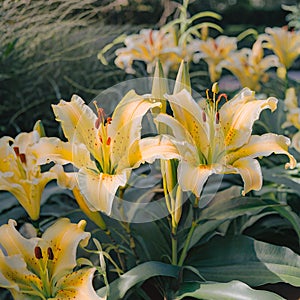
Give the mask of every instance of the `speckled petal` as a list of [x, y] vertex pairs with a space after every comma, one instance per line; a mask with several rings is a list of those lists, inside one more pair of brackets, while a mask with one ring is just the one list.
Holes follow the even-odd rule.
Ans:
[[69, 274], [59, 280], [57, 286], [58, 289], [56, 293], [54, 298], [50, 298], [49, 300], [59, 300], [63, 299], [78, 300], [88, 299], [89, 300], [105, 300], [106, 298], [102, 298], [97, 295], [93, 287], [92, 282], [94, 274], [96, 268], [92, 268], [88, 269], [82, 269], [78, 271]]

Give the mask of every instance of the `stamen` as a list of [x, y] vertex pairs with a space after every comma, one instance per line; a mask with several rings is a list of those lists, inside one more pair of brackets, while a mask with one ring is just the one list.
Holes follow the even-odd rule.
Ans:
[[223, 97], [227, 103], [228, 101], [228, 99], [227, 94], [223, 93], [219, 95], [217, 100], [217, 104], [221, 99]]
[[105, 120], [105, 116], [104, 109], [103, 108], [99, 108], [96, 101], [93, 102], [97, 110], [98, 117], [96, 121], [95, 122], [95, 127], [97, 130], [102, 122], [103, 125]]
[[111, 137], [108, 137], [108, 138], [106, 142], [107, 145], [109, 146], [111, 142]]
[[20, 153], [22, 154], [19, 154], [20, 159], [23, 164], [26, 164], [26, 155], [24, 153]]
[[107, 124], [111, 124], [112, 120], [112, 119], [113, 118], [109, 117], [107, 118], [105, 123]]
[[17, 157], [19, 157], [20, 153], [19, 152], [19, 147], [13, 147], [13, 149]]
[[100, 120], [98, 119], [96, 119], [95, 124], [96, 125], [94, 125], [96, 129], [98, 129], [100, 125]]
[[206, 118], [207, 120], [206, 115], [205, 111], [202, 111], [202, 116], [203, 122], [206, 122]]
[[219, 112], [216, 112], [216, 124], [219, 124], [220, 120], [220, 117]]
[[48, 247], [47, 251], [48, 257], [49, 260], [53, 260], [54, 259], [54, 255], [51, 247]]
[[209, 89], [206, 89], [206, 96], [207, 100], [210, 100], [209, 93]]
[[34, 253], [36, 258], [38, 259], [42, 259], [43, 257], [41, 248], [38, 246], [37, 245], [34, 249]]

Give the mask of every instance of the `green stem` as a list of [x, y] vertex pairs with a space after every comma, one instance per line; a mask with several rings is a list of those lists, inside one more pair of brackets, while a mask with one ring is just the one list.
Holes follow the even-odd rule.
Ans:
[[193, 221], [192, 225], [189, 232], [186, 240], [185, 241], [184, 247], [181, 254], [178, 264], [178, 266], [182, 266], [187, 255], [187, 253], [189, 249], [190, 244], [192, 236], [193, 236], [194, 231], [198, 224], [197, 223]]
[[104, 231], [107, 236], [108, 236], [112, 243], [115, 247], [115, 249], [114, 249], [117, 255], [121, 268], [121, 269], [124, 273], [126, 269], [126, 266], [122, 255], [121, 254], [119, 246], [111, 234], [111, 231], [108, 229]]
[[197, 220], [198, 218], [198, 207], [200, 199], [199, 197], [196, 197], [193, 206], [193, 219], [192, 224], [187, 237], [179, 260], [178, 265], [178, 266], [182, 266], [187, 255], [187, 251], [188, 252], [191, 240], [192, 237], [196, 227], [198, 226]]
[[[129, 239], [129, 246], [136, 260], [137, 265], [139, 262], [140, 261], [136, 251], [136, 246], [131, 230], [130, 225], [129, 223], [125, 221], [121, 221], [121, 224], [122, 226], [125, 230], [128, 235]], [[123, 189], [122, 186], [119, 190], [119, 198], [122, 199], [123, 199], [126, 188], [126, 185]], [[123, 206], [121, 202], [120, 212], [124, 220], [125, 220], [125, 214]]]
[[177, 239], [177, 228], [174, 228], [173, 226], [171, 235], [172, 245], [172, 263], [173, 265], [177, 265], [178, 258], [177, 257], [177, 244], [178, 246]]

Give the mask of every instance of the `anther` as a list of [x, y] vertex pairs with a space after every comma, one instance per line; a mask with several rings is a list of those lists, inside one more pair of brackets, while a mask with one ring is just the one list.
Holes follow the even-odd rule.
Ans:
[[53, 260], [54, 259], [54, 255], [51, 247], [48, 247], [47, 251], [48, 257], [49, 260]]
[[216, 124], [219, 124], [220, 120], [219, 112], [216, 112]]
[[34, 249], [34, 253], [36, 258], [38, 259], [42, 259], [43, 257], [41, 248], [38, 246], [37, 245]]
[[214, 94], [218, 94], [219, 92], [218, 82], [215, 82], [212, 86], [212, 91]]
[[22, 154], [19, 154], [20, 159], [23, 164], [26, 164], [26, 155], [24, 153], [20, 153]]
[[19, 152], [19, 147], [13, 147], [13, 149], [17, 157], [19, 157], [20, 153]]
[[111, 124], [112, 120], [112, 119], [113, 118], [109, 117], [107, 118], [105, 123], [107, 124]]
[[107, 145], [109, 146], [111, 142], [111, 137], [108, 137], [108, 138], [106, 142]]
[[203, 122], [206, 122], [206, 115], [205, 111], [202, 111], [202, 118]]

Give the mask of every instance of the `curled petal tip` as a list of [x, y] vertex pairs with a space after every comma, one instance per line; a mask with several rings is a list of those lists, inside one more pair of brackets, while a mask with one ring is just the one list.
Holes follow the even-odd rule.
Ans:
[[84, 230], [87, 224], [86, 220], [81, 220], [78, 224], [78, 228], [82, 228], [80, 229]]

